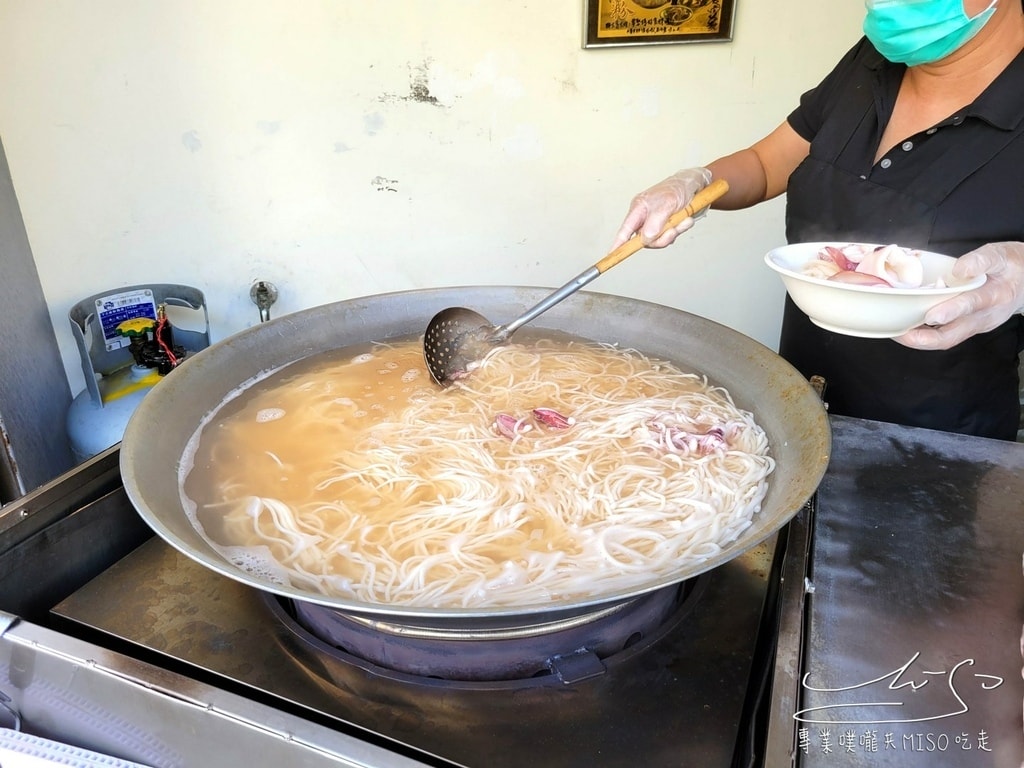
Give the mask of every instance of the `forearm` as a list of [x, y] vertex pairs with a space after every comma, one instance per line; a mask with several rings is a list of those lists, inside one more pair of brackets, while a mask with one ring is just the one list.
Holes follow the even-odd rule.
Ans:
[[751, 147], [715, 160], [706, 167], [711, 171], [713, 179], [723, 179], [729, 183], [729, 191], [712, 206], [717, 209], [734, 210], [749, 207], [766, 200], [767, 183], [764, 169], [756, 152]]
[[725, 179], [730, 184], [730, 191], [713, 207], [730, 210], [748, 207], [775, 197], [785, 192], [791, 174], [807, 155], [810, 145], [793, 130], [787, 122], [783, 122], [771, 133], [750, 147], [718, 159], [707, 166], [715, 178]]

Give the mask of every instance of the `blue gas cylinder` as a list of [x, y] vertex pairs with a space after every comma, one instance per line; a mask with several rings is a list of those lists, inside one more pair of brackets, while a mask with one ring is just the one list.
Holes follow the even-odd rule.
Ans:
[[162, 378], [156, 370], [138, 365], [133, 365], [109, 376], [102, 377], [97, 381], [101, 397], [99, 401], [94, 399], [88, 388], [74, 398], [67, 415], [67, 432], [76, 462], [81, 462], [99, 453], [120, 441], [131, 416], [144, 397]]

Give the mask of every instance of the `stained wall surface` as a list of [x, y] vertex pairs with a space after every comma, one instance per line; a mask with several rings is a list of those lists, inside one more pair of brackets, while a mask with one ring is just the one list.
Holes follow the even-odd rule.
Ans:
[[[194, 285], [206, 294], [214, 341], [260, 321], [249, 291], [255, 280], [271, 281], [280, 293], [270, 316], [360, 295], [442, 285], [475, 284], [560, 285], [605, 254], [633, 194], [681, 167], [697, 165], [751, 143], [775, 127], [860, 35], [861, 0], [737, 0], [731, 41], [619, 47], [583, 48], [584, 1], [398, 2], [243, 0], [148, 2], [133, 0], [0, 0], [0, 132], [72, 393], [85, 386], [66, 314], [75, 301], [108, 288], [161, 281]], [[717, 320], [774, 347], [783, 288], [761, 263], [764, 252], [784, 239], [782, 199], [746, 212], [713, 213], [670, 250], [642, 252], [603, 277], [592, 288], [675, 306]]]

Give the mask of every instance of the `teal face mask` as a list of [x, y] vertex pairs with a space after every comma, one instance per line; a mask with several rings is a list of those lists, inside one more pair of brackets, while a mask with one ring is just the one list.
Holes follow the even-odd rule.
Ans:
[[887, 60], [912, 66], [937, 61], [955, 51], [977, 34], [995, 11], [996, 0], [988, 8], [972, 18], [967, 17], [961, 0], [866, 0], [867, 13], [863, 27], [865, 35]]

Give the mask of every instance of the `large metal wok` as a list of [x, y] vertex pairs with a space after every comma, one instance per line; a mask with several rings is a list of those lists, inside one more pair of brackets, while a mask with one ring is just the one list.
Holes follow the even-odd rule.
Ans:
[[616, 342], [674, 362], [729, 389], [739, 407], [750, 410], [767, 433], [776, 465], [761, 512], [742, 536], [714, 558], [622, 592], [596, 593], [582, 600], [509, 608], [429, 608], [367, 603], [283, 586], [247, 573], [218, 554], [194, 528], [184, 510], [179, 493], [178, 464], [197, 426], [231, 391], [257, 375], [317, 353], [362, 342], [420, 334], [436, 311], [455, 305], [473, 306], [492, 318], [513, 317], [548, 294], [546, 289], [517, 287], [462, 287], [391, 293], [343, 301], [287, 315], [246, 330], [202, 350], [172, 372], [145, 397], [128, 424], [121, 446], [120, 463], [124, 486], [133, 505], [155, 532], [180, 552], [219, 573], [259, 589], [369, 617], [417, 618], [418, 622], [494, 621], [549, 619], [596, 611], [687, 579], [725, 563], [762, 542], [789, 521], [814, 492], [827, 466], [832, 438], [825, 410], [816, 392], [798, 372], [770, 349], [722, 325], [669, 307], [611, 295], [581, 292], [548, 311], [535, 325], [605, 342]]

